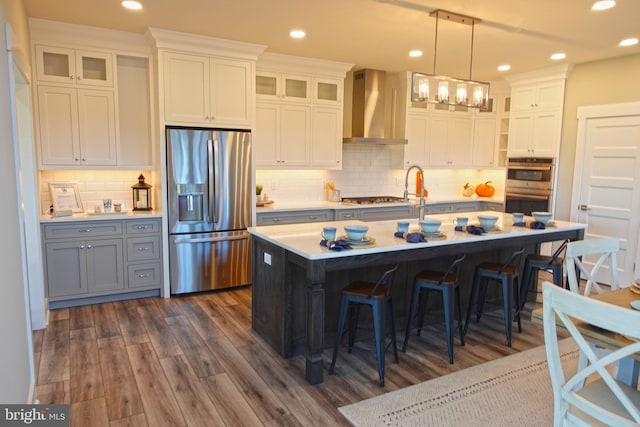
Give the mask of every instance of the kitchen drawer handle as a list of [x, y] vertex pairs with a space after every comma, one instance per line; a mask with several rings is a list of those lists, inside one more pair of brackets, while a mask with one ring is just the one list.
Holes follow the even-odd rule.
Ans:
[[344, 217], [342, 218], [353, 218], [353, 214], [346, 214], [342, 216]]
[[137, 248], [137, 251], [141, 252], [143, 251], [147, 251], [150, 249], [147, 247], [141, 247]]
[[140, 274], [139, 273], [138, 278], [148, 278], [149, 276], [149, 274]]
[[312, 220], [316, 220], [317, 218], [317, 216], [310, 216], [309, 219]]
[[280, 219], [278, 218], [273, 218], [272, 221], [275, 222], [280, 222]]
[[91, 232], [91, 229], [82, 229], [78, 231], [82, 233], [88, 232]]
[[174, 244], [191, 243], [208, 243], [225, 241], [236, 240], [242, 240], [250, 238], [248, 235], [240, 235], [238, 236], [226, 236], [222, 237], [202, 238], [191, 238], [193, 239], [185, 238], [178, 238], [174, 239]]
[[136, 227], [136, 229], [141, 230], [146, 230], [147, 228], [147, 226], [142, 226], [140, 225]]

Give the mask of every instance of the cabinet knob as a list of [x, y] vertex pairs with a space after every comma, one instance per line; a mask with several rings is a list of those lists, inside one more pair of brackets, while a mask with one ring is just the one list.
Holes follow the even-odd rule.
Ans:
[[87, 245], [87, 248], [90, 249], [93, 247], [91, 245]]
[[78, 156], [77, 158], [76, 156], [74, 159], [75, 162], [78, 162], [79, 160]]
[[80, 245], [80, 249], [84, 249], [86, 247], [84, 245]]
[[84, 158], [83, 156], [82, 161], [85, 162], [86, 160], [85, 156]]
[[82, 80], [82, 76], [78, 76], [77, 79], [78, 80]]
[[72, 75], [71, 75], [68, 77], [72, 80], [74, 80], [75, 77]]

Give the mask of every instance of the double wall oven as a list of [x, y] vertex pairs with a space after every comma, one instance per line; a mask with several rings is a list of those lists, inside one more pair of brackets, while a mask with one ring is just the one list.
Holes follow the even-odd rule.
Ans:
[[554, 158], [519, 158], [509, 158], [507, 164], [505, 195], [505, 213], [521, 212], [526, 215], [530, 215], [532, 211], [551, 211], [553, 198], [554, 172], [555, 165]]

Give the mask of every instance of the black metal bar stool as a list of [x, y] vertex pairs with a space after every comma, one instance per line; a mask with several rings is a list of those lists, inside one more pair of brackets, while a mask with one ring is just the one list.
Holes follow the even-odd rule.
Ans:
[[394, 274], [398, 267], [397, 265], [386, 271], [377, 282], [355, 281], [348, 284], [342, 291], [342, 296], [338, 327], [334, 349], [329, 373], [333, 375], [337, 356], [341, 341], [347, 310], [351, 307], [350, 315], [349, 340], [348, 352], [351, 353], [354, 344], [360, 305], [371, 305], [373, 317], [377, 364], [380, 386], [384, 387], [385, 349], [386, 351], [384, 330], [385, 320], [385, 304], [387, 307], [391, 330], [391, 344], [393, 351], [395, 364], [399, 362], [397, 351], [391, 292]]
[[[518, 281], [518, 268], [525, 248], [521, 248], [513, 253], [508, 261], [504, 264], [485, 262], [476, 266], [472, 288], [471, 295], [469, 302], [464, 330], [465, 336], [469, 325], [474, 303], [477, 303], [477, 322], [481, 317], [489, 281], [499, 281], [502, 285], [503, 307], [504, 314], [505, 332], [507, 340], [507, 345], [511, 348], [511, 341], [512, 321], [515, 319], [518, 325], [518, 332], [522, 332], [520, 317], [520, 299]], [[513, 318], [511, 313], [514, 306], [515, 308], [515, 313]]]
[[424, 319], [427, 307], [429, 291], [437, 291], [442, 293], [447, 344], [448, 353], [450, 364], [454, 364], [453, 347], [454, 317], [455, 311], [457, 311], [457, 315], [461, 344], [464, 345], [462, 319], [458, 281], [458, 274], [460, 266], [465, 257], [465, 254], [454, 260], [446, 272], [427, 270], [422, 271], [417, 274], [414, 279], [412, 295], [405, 336], [402, 351], [406, 352], [411, 331], [416, 328], [413, 323], [416, 312], [416, 308], [419, 304], [418, 311], [418, 317], [417, 336], [419, 336], [424, 323]]
[[538, 273], [540, 270], [552, 272], [553, 276], [553, 283], [563, 288], [563, 264], [564, 260], [561, 256], [567, 246], [568, 240], [565, 240], [562, 244], [551, 256], [534, 254], [530, 254], [526, 256], [524, 265], [522, 287], [520, 293], [520, 310], [524, 308], [531, 285], [532, 279], [535, 283], [534, 288], [537, 293]]

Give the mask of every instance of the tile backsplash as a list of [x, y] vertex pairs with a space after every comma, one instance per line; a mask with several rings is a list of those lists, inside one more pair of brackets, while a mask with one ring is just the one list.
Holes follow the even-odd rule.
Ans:
[[[115, 203], [123, 203], [123, 208], [132, 209], [132, 193], [131, 186], [136, 183], [140, 172], [144, 175], [147, 182], [153, 185], [153, 171], [83, 171], [77, 170], [53, 171], [45, 170], [40, 172], [40, 205], [41, 213], [47, 213], [52, 202], [49, 186], [49, 183], [77, 183], [85, 211], [93, 211], [95, 205], [102, 205], [102, 199], [109, 198]], [[156, 203], [155, 194], [152, 194], [152, 206], [160, 208], [160, 203]]]
[[[344, 145], [343, 150], [343, 169], [338, 171], [318, 170], [256, 170], [256, 183], [264, 185], [264, 191], [270, 199], [283, 202], [310, 201], [326, 200], [326, 182], [332, 181], [343, 197], [372, 196], [403, 196], [406, 171], [401, 168], [402, 146], [367, 145]], [[424, 168], [425, 186], [429, 192], [429, 197], [436, 198], [459, 197], [466, 181], [476, 186], [480, 182], [492, 181], [496, 189], [495, 197], [502, 198], [504, 194], [505, 173], [503, 169], [464, 169], [458, 170]], [[409, 174], [408, 187], [410, 192], [415, 192], [415, 169]]]

